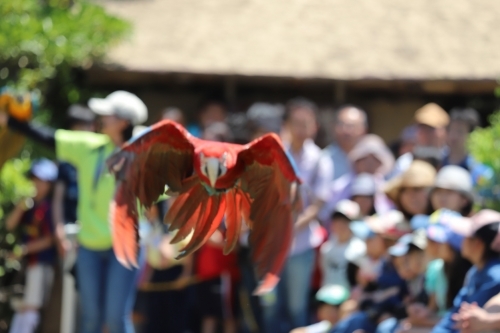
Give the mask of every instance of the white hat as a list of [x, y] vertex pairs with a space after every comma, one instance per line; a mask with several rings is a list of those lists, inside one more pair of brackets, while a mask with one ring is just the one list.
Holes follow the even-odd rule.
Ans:
[[366, 173], [358, 174], [352, 183], [351, 190], [351, 196], [372, 196], [376, 194], [377, 188], [374, 177], [373, 175]]
[[467, 198], [473, 202], [473, 196], [472, 192], [473, 188], [473, 185], [470, 173], [466, 170], [461, 167], [454, 165], [449, 165], [440, 169], [436, 176], [435, 183], [433, 189], [440, 188], [444, 189], [453, 190], [461, 193]]
[[138, 125], [144, 123], [148, 117], [148, 111], [146, 105], [134, 94], [124, 91], [116, 91], [104, 98], [91, 98], [88, 103], [89, 108], [98, 115], [114, 115], [120, 118], [130, 121], [133, 125]]

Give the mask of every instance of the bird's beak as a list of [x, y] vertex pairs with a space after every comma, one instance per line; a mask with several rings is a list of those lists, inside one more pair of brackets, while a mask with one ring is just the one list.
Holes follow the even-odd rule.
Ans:
[[219, 171], [219, 160], [216, 158], [207, 158], [206, 160], [207, 172], [207, 176], [209, 180], [211, 187], [215, 188], [215, 184], [217, 180]]

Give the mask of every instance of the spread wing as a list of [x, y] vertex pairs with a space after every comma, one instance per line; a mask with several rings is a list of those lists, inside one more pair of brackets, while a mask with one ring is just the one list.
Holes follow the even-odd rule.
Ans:
[[138, 239], [138, 214], [137, 199], [142, 206], [149, 207], [165, 192], [165, 184], [174, 192], [186, 192], [199, 182], [197, 178], [193, 176], [193, 163], [194, 145], [191, 139], [191, 135], [180, 125], [167, 119], [152, 126], [140, 135], [126, 143], [121, 149], [107, 160], [108, 168], [114, 173], [117, 180], [116, 193], [110, 209], [114, 251], [119, 261], [126, 267], [132, 265], [137, 266]]
[[241, 178], [241, 189], [248, 194], [250, 201], [249, 221], [247, 221], [251, 230], [249, 239], [257, 276], [262, 281], [255, 293], [260, 294], [265, 293], [274, 288], [279, 279], [279, 275], [286, 259], [291, 245], [293, 230], [293, 225], [294, 187], [301, 182], [298, 176], [298, 172], [292, 160], [283, 147], [278, 136], [274, 134], [268, 134], [250, 143], [238, 154], [238, 158], [246, 164], [246, 170]]

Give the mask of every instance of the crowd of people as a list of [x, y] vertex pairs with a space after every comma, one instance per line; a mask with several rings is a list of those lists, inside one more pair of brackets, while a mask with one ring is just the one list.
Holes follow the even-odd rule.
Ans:
[[244, 144], [270, 131], [279, 134], [303, 181], [301, 188], [302, 208], [295, 222], [293, 242], [277, 286], [272, 292], [259, 297], [252, 294], [256, 286], [247, 238], [249, 231], [245, 225], [236, 252], [223, 255], [224, 230], [217, 230], [207, 243], [194, 254], [179, 261], [174, 259], [182, 244], [170, 245], [171, 236], [161, 221], [175, 198], [162, 198], [140, 217], [141, 263], [139, 269], [127, 269], [118, 262], [113, 252], [108, 216], [115, 181], [105, 168], [106, 157], [143, 129], [142, 125], [147, 119], [147, 108], [138, 96], [118, 90], [104, 99], [92, 98], [87, 106], [75, 105], [68, 110], [68, 129], [53, 129], [0, 114], [0, 124], [34, 139], [55, 151], [58, 162], [43, 159], [34, 162], [28, 175], [36, 187], [36, 196], [20, 201], [6, 219], [7, 229], [22, 228], [23, 246], [15, 255], [28, 261], [24, 297], [11, 324], [11, 333], [34, 332], [40, 321], [40, 311], [50, 291], [54, 268], [71, 246], [64, 233], [64, 225], [76, 223], [79, 227], [75, 273], [80, 302], [78, 332], [141, 333], [171, 332], [232, 333], [241, 332], [292, 333], [481, 332], [500, 330], [500, 213], [481, 207], [481, 188], [495, 180], [492, 169], [476, 161], [467, 151], [467, 137], [480, 123], [478, 112], [470, 108], [455, 108], [447, 112], [432, 102], [415, 111], [413, 124], [402, 130], [400, 140], [390, 148], [378, 135], [370, 134], [367, 113], [356, 105], [342, 105], [335, 110], [333, 128], [322, 128], [332, 133], [334, 142], [321, 149], [314, 141], [319, 129], [318, 107], [305, 98], [292, 99], [285, 104], [255, 103], [244, 113], [228, 113], [223, 103], [210, 100], [200, 108], [197, 123], [188, 123], [185, 114], [177, 107], [167, 107], [157, 120], [170, 119], [184, 125], [192, 135], [209, 140]]

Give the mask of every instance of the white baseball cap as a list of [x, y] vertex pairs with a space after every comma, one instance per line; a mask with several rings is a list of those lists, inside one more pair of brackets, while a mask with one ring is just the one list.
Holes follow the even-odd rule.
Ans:
[[91, 98], [88, 102], [88, 106], [95, 114], [103, 116], [110, 115], [114, 115], [122, 119], [128, 120], [135, 126], [144, 123], [148, 117], [148, 111], [146, 105], [135, 95], [129, 92], [123, 91], [116, 91], [104, 98]]

